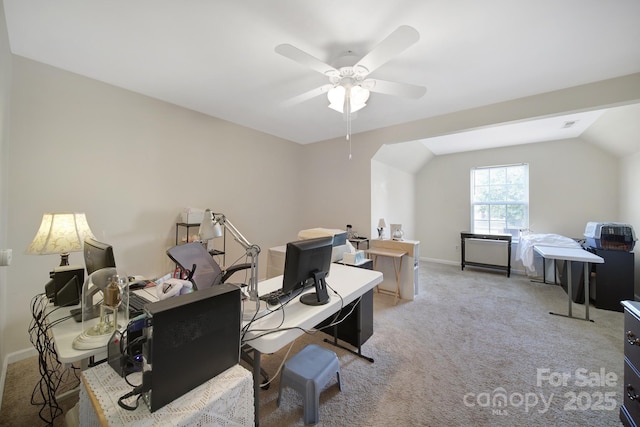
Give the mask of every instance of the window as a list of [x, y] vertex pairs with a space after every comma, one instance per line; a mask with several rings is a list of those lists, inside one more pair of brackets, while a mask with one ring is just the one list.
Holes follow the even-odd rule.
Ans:
[[528, 164], [513, 165], [484, 167], [471, 169], [471, 224], [473, 233], [509, 233], [518, 236], [518, 230], [528, 228], [529, 195], [528, 184]]

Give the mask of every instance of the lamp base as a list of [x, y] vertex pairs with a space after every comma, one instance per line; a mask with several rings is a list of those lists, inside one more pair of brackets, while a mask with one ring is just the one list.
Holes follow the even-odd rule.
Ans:
[[262, 317], [270, 312], [270, 311], [267, 307], [265, 302], [260, 300], [255, 301], [248, 299], [242, 301], [242, 315], [243, 321], [249, 321], [256, 320]]
[[64, 253], [61, 253], [61, 261], [60, 266], [68, 266], [69, 264], [69, 257], [70, 253], [68, 252]]

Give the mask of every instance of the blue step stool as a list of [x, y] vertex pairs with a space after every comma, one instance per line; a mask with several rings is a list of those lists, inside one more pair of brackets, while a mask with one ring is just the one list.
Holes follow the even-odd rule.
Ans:
[[280, 380], [277, 403], [279, 407], [283, 388], [288, 386], [304, 396], [304, 424], [316, 424], [319, 419], [319, 396], [321, 391], [336, 373], [339, 390], [341, 390], [340, 369], [338, 358], [335, 352], [314, 344], [309, 344], [284, 364]]

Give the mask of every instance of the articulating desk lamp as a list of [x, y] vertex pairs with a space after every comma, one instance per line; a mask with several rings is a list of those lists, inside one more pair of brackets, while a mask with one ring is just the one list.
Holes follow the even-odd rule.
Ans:
[[[260, 247], [249, 242], [225, 216], [224, 214], [212, 212], [210, 209], [206, 209], [199, 230], [200, 239], [205, 241], [222, 236], [222, 225], [245, 250], [250, 266], [250, 275], [248, 287], [248, 301], [250, 301], [243, 310], [243, 319], [249, 320], [255, 317], [260, 311], [260, 301], [258, 297], [258, 256], [260, 252]], [[249, 306], [254, 305], [254, 307]]]

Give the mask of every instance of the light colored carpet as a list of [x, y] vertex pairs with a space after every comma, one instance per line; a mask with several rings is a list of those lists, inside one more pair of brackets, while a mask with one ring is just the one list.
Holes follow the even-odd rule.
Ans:
[[[567, 295], [560, 287], [531, 282], [528, 278], [519, 276], [506, 277], [503, 273], [484, 270], [421, 262], [420, 270], [420, 293], [414, 302], [401, 301], [395, 306], [392, 297], [374, 294], [374, 334], [363, 347], [363, 353], [376, 359], [374, 364], [322, 342], [326, 334], [305, 335], [295, 342], [289, 358], [308, 343], [319, 343], [334, 350], [340, 358], [343, 390], [339, 391], [335, 380], [329, 383], [320, 398], [320, 426], [563, 426], [619, 426], [619, 411], [623, 389], [623, 313], [590, 308], [593, 323], [549, 315], [549, 311], [567, 313]], [[260, 425], [265, 426], [302, 425], [302, 398], [289, 388], [284, 391], [281, 407], [277, 408], [278, 380], [276, 376], [268, 390], [260, 391]], [[20, 363], [24, 382], [5, 385], [0, 425], [44, 425], [38, 422], [14, 423], [16, 414], [38, 414], [36, 408], [15, 397], [20, 389], [29, 396], [37, 379], [37, 360], [31, 361], [32, 369], [27, 369], [29, 359]], [[263, 356], [263, 365], [271, 374], [276, 371], [288, 349], [284, 348], [276, 354]], [[583, 315], [583, 305], [574, 305], [574, 315]], [[608, 383], [599, 382], [601, 371], [608, 375]], [[564, 385], [551, 381], [563, 376], [567, 377]], [[583, 376], [592, 378], [591, 386], [584, 385]], [[501, 394], [506, 396], [506, 403], [499, 406]], [[538, 371], [546, 378], [538, 383]], [[9, 366], [8, 379], [16, 367]], [[6, 410], [9, 399], [11, 410]]]
[[[566, 313], [568, 297], [560, 287], [535, 283], [522, 276], [507, 278], [503, 273], [428, 263], [420, 263], [420, 295], [412, 302], [403, 301], [394, 307], [392, 297], [376, 294], [374, 298], [374, 334], [363, 347], [364, 353], [376, 359], [373, 365], [340, 349], [334, 349], [340, 358], [343, 386], [341, 393], [334, 380], [321, 395], [320, 425], [337, 426], [619, 426], [619, 406], [622, 400], [623, 378], [623, 314], [591, 308], [590, 313], [594, 323], [550, 315], [549, 311]], [[269, 390], [261, 392], [261, 426], [302, 425], [301, 397], [288, 388], [280, 408], [276, 404], [278, 385], [276, 379]], [[584, 385], [583, 376], [599, 376], [602, 370], [615, 378], [607, 385], [595, 384], [591, 387]], [[264, 365], [273, 373], [283, 356], [282, 351], [264, 358]], [[320, 342], [323, 337], [319, 335], [299, 338], [291, 354], [311, 342]], [[547, 378], [555, 379], [563, 374], [569, 375], [565, 386], [545, 380], [538, 384], [538, 370]], [[507, 395], [507, 403], [501, 407], [495, 398], [499, 394]], [[584, 307], [574, 305], [574, 315], [584, 315]]]

